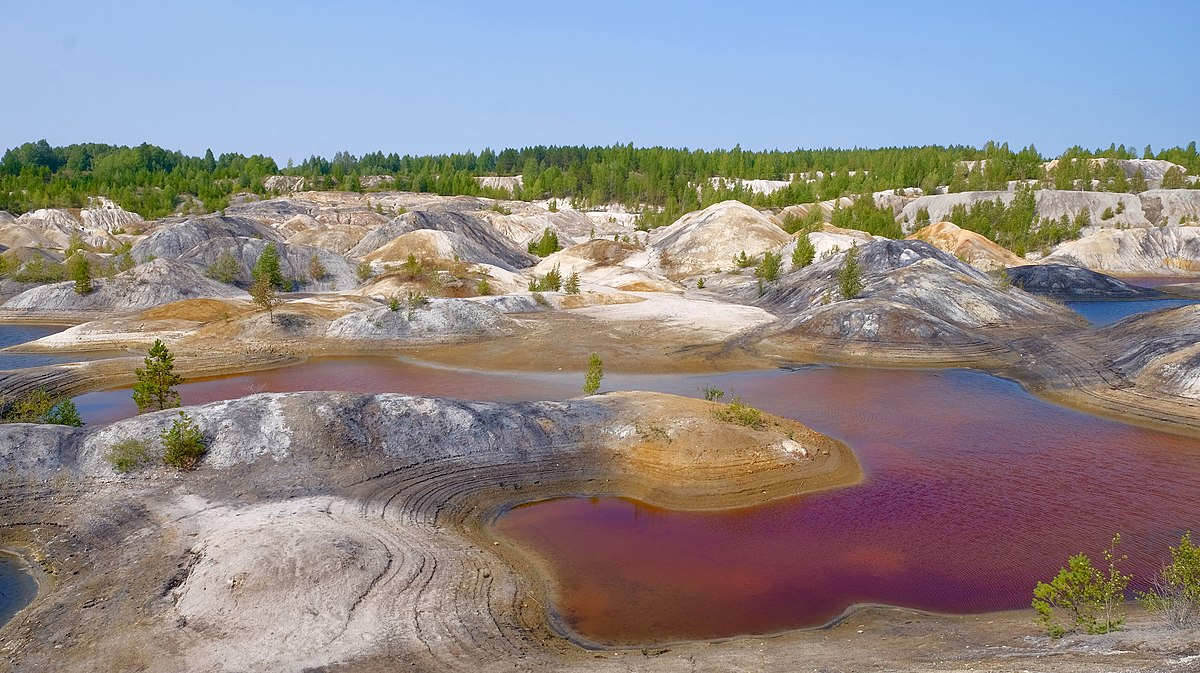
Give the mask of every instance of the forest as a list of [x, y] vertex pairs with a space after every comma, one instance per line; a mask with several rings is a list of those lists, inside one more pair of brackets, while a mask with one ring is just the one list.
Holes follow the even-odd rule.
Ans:
[[[641, 212], [643, 229], [668, 224], [683, 213], [731, 198], [765, 209], [906, 187], [931, 189], [944, 184], [952, 191], [1005, 189], [1011, 181], [1033, 180], [1045, 187], [1133, 192], [1146, 189], [1145, 179], [1129, 178], [1112, 162], [1101, 167], [1080, 159], [1161, 158], [1184, 166], [1192, 176], [1200, 173], [1196, 143], [1154, 151], [1148, 145], [1140, 154], [1125, 145], [1093, 150], [1070, 147], [1050, 172], [1043, 169], [1045, 159], [1033, 145], [1014, 151], [1005, 143], [987, 142], [983, 147], [943, 146], [752, 151], [740, 149], [697, 150], [616, 145], [602, 147], [544, 146], [427, 156], [369, 153], [359, 157], [340, 151], [331, 159], [315, 156], [280, 168], [272, 158], [260, 155], [225, 154], [196, 157], [146, 144], [130, 147], [88, 143], [54, 147], [43, 140], [8, 149], [0, 161], [0, 210], [18, 214], [45, 207], [83, 207], [88, 196], [105, 195], [126, 209], [153, 219], [176, 213], [217, 212], [227, 206], [231, 195], [245, 191], [265, 196], [264, 177], [280, 174], [304, 177], [310, 189], [363, 191], [362, 176], [390, 176], [375, 189], [532, 200], [554, 198], [583, 208], [618, 203]], [[475, 177], [522, 175], [525, 183], [515, 194], [481, 187]], [[736, 181], [744, 179], [786, 180], [791, 184], [768, 195], [753, 193]], [[1175, 171], [1164, 180], [1166, 186], [1185, 186], [1184, 176]]]

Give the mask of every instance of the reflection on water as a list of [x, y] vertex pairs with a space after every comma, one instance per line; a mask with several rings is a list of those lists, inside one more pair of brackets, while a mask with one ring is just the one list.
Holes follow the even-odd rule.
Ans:
[[1101, 301], [1069, 301], [1064, 304], [1078, 313], [1094, 326], [1101, 326], [1110, 324], [1130, 316], [1151, 311], [1175, 308], [1200, 302], [1186, 299], [1157, 299], [1153, 300], [1123, 300]]
[[1124, 425], [1042, 403], [1009, 382], [969, 371], [900, 371], [823, 368], [785, 374], [746, 374], [721, 377], [748, 402], [803, 422], [852, 445], [864, 466], [866, 482], [848, 489], [779, 501], [749, 509], [719, 512], [662, 511], [647, 517], [648, 506], [616, 498], [556, 500], [515, 508], [496, 523], [501, 534], [532, 549], [547, 562], [562, 591], [556, 609], [567, 625], [586, 638], [605, 643], [643, 643], [770, 632], [825, 623], [855, 602], [880, 602], [945, 612], [971, 612], [1027, 607], [1036, 581], [1051, 577], [1071, 553], [1084, 550], [1097, 558], [1113, 533], [1121, 532], [1128, 565], [1144, 586], [1184, 529], [1200, 529], [1200, 442]]
[[30, 603], [37, 595], [38, 585], [25, 560], [19, 555], [0, 550], [0, 626], [6, 623], [21, 609]]
[[[59, 326], [16, 324], [8, 325], [0, 323], [0, 349], [38, 339], [62, 331], [66, 327]], [[75, 354], [61, 355], [10, 353], [0, 352], [0, 370], [21, 369], [59, 363], [77, 361], [88, 358]]]

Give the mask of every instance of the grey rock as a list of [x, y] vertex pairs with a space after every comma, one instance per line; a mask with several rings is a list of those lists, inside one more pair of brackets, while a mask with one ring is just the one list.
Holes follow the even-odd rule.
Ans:
[[[323, 249], [280, 242], [274, 242], [280, 257], [281, 272], [285, 278], [298, 280], [305, 291], [322, 291], [353, 288], [357, 282], [355, 267], [343, 257]], [[234, 237], [223, 237], [208, 240], [182, 254], [178, 259], [206, 269], [213, 265], [222, 252], [230, 252], [237, 261], [239, 268], [237, 282], [247, 286], [252, 281], [251, 270], [271, 240]], [[325, 269], [326, 275], [320, 279], [312, 279], [309, 272], [310, 260], [315, 255]]]
[[464, 213], [416, 211], [402, 215], [368, 233], [359, 243], [347, 252], [348, 257], [361, 258], [386, 245], [401, 235], [417, 230], [426, 229], [458, 234], [478, 247], [473, 249], [478, 255], [487, 257], [480, 259], [464, 259], [464, 261], [486, 263], [511, 271], [532, 266], [537, 263], [537, 258], [519, 247], [511, 240], [501, 235], [490, 225], [476, 217]]
[[1012, 284], [1026, 291], [1062, 299], [1116, 299], [1147, 298], [1159, 296], [1160, 292], [1131, 285], [1113, 277], [1080, 267], [1058, 264], [1041, 264], [1015, 267], [1008, 269], [1007, 273]]
[[259, 238], [271, 241], [281, 241], [280, 235], [272, 229], [248, 218], [217, 216], [207, 216], [172, 222], [162, 225], [132, 247], [131, 254], [135, 260], [141, 262], [153, 257], [177, 258], [189, 250], [208, 240], [227, 237]]

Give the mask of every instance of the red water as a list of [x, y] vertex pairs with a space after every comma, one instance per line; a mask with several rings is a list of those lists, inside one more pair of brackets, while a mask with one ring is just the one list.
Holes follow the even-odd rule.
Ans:
[[861, 459], [867, 476], [863, 485], [742, 510], [704, 513], [661, 510], [623, 499], [560, 499], [515, 508], [498, 519], [497, 531], [543, 558], [561, 589], [553, 609], [566, 628], [590, 641], [608, 644], [642, 644], [773, 632], [823, 624], [854, 603], [872, 602], [957, 613], [1028, 607], [1035, 582], [1049, 579], [1073, 552], [1084, 551], [1096, 558], [1114, 533], [1121, 533], [1127, 566], [1144, 585], [1184, 529], [1200, 530], [1200, 441], [1123, 425], [1043, 403], [1009, 382], [967, 371], [899, 371], [820, 368], [788, 373], [734, 375], [720, 378], [750, 403], [796, 419], [847, 442]]

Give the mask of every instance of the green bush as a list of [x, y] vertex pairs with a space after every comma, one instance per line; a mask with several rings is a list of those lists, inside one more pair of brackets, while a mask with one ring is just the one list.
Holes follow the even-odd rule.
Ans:
[[556, 265], [543, 276], [535, 276], [529, 281], [528, 289], [532, 292], [560, 291], [563, 283], [561, 273], [558, 265]]
[[65, 425], [75, 427], [80, 427], [85, 424], [78, 412], [77, 407], [71, 399], [63, 399], [52, 406], [42, 417], [42, 422], [48, 424]]
[[366, 261], [362, 261], [356, 268], [356, 274], [360, 283], [365, 283], [374, 276], [374, 272], [370, 263]]
[[811, 264], [815, 257], [815, 248], [805, 232], [797, 236], [791, 259], [794, 270], [803, 268]]
[[739, 396], [734, 396], [730, 403], [719, 409], [714, 410], [714, 417], [719, 420], [737, 424], [755, 429], [761, 429], [765, 424], [762, 412], [755, 408], [743, 402]]
[[542, 236], [535, 240], [530, 242], [527, 247], [529, 253], [536, 255], [540, 257], [545, 257], [559, 250], [560, 248], [559, 240], [556, 234], [547, 227], [543, 232]]
[[782, 262], [781, 254], [769, 251], [766, 251], [757, 266], [755, 272], [755, 276], [763, 282], [773, 282], [779, 279]]
[[492, 289], [489, 282], [485, 277], [478, 280], [476, 287], [476, 294], [482, 296], [487, 296], [492, 294]]
[[1129, 575], [1120, 572], [1116, 567], [1115, 548], [1120, 541], [1119, 533], [1113, 539], [1109, 549], [1104, 551], [1103, 556], [1108, 565], [1107, 574], [1094, 567], [1087, 554], [1079, 553], [1069, 558], [1067, 567], [1062, 569], [1050, 583], [1039, 582], [1035, 588], [1032, 606], [1037, 613], [1039, 623], [1051, 638], [1057, 638], [1081, 628], [1088, 634], [1101, 634], [1120, 629], [1124, 622], [1123, 606], [1125, 589], [1130, 579]]
[[852, 247], [847, 252], [837, 274], [837, 283], [842, 299], [852, 299], [858, 297], [864, 289], [858, 260], [856, 247]]
[[594, 395], [599, 389], [601, 380], [603, 377], [603, 363], [601, 357], [596, 353], [592, 353], [589, 357], [588, 366], [582, 391], [583, 395]]
[[128, 474], [150, 464], [153, 459], [151, 444], [144, 440], [133, 438], [128, 438], [119, 441], [109, 447], [104, 457], [114, 470], [121, 474]]
[[240, 270], [240, 266], [236, 257], [229, 250], [223, 250], [218, 255], [212, 265], [208, 266], [207, 275], [211, 278], [225, 284], [234, 284], [238, 277]]
[[580, 276], [577, 271], [571, 273], [568, 277], [564, 285], [564, 291], [568, 294], [576, 294], [580, 293]]
[[748, 256], [746, 252], [743, 249], [739, 254], [734, 256], [732, 260], [735, 266], [740, 269], [748, 268], [755, 265], [754, 258]]
[[164, 451], [163, 461], [169, 466], [182, 470], [186, 470], [195, 467], [201, 457], [207, 450], [206, 441], [201, 431], [191, 418], [184, 412], [180, 411], [178, 416], [169, 428], [165, 429], [161, 434]]
[[1149, 611], [1161, 613], [1170, 625], [1180, 629], [1192, 627], [1200, 623], [1200, 548], [1191, 543], [1190, 532], [1185, 532], [1181, 538], [1179, 546], [1170, 548], [1172, 562], [1164, 567], [1156, 580], [1152, 591], [1140, 594], [1139, 598]]
[[724, 398], [725, 392], [724, 390], [709, 385], [705, 385], [699, 389], [702, 393], [705, 400], [710, 401], [717, 402]]

